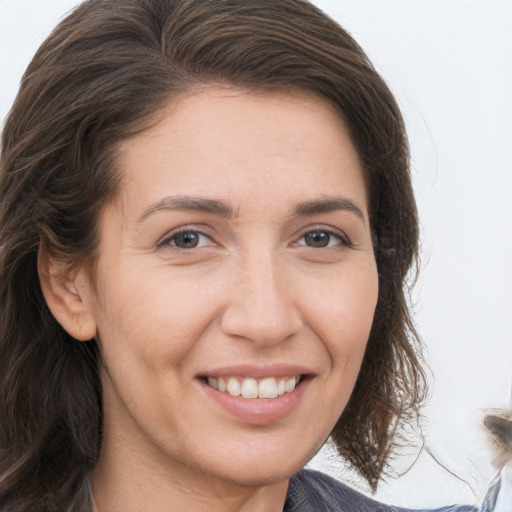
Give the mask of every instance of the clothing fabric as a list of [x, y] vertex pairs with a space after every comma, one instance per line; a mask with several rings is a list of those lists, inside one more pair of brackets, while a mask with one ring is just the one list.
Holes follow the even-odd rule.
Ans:
[[380, 503], [367, 497], [344, 484], [323, 473], [311, 470], [303, 470], [291, 478], [287, 498], [283, 512], [496, 512], [492, 502], [496, 502], [496, 496], [499, 490], [492, 487], [487, 496], [491, 496], [487, 501], [487, 506], [492, 508], [479, 509], [471, 506], [461, 505], [453, 505], [435, 509], [411, 510]]
[[504, 466], [491, 485], [489, 490], [482, 504], [481, 511], [479, 512], [512, 512], [512, 461]]

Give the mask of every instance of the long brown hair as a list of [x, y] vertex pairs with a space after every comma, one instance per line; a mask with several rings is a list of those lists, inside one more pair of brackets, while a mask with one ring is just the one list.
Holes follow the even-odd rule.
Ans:
[[40, 251], [74, 265], [93, 264], [98, 241], [98, 220], [103, 206], [116, 195], [121, 172], [116, 167], [116, 146], [147, 126], [155, 112], [181, 93], [204, 84], [223, 83], [250, 91], [303, 91], [329, 100], [337, 109], [349, 129], [364, 168], [379, 279], [379, 298], [367, 350], [353, 394], [331, 435], [339, 451], [374, 488], [391, 453], [401, 421], [417, 417], [426, 381], [419, 360], [420, 346], [406, 302], [407, 276], [417, 257], [418, 231], [416, 209], [409, 174], [409, 155], [403, 120], [391, 92], [352, 37], [319, 9], [303, 0], [87, 0], [64, 19], [39, 49], [23, 77], [21, 87], [2, 134], [0, 181], [0, 504], [1, 511], [91, 511], [88, 477], [98, 458], [101, 441], [101, 388], [98, 375], [99, 354], [94, 340], [82, 344], [69, 336], [50, 314], [42, 294], [36, 270]]

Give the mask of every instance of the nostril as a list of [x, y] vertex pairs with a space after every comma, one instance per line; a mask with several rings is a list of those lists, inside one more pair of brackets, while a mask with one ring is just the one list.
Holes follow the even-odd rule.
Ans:
[[248, 340], [258, 345], [265, 346], [269, 346], [278, 344], [288, 339], [298, 333], [302, 326], [302, 322], [297, 312], [290, 307], [290, 310], [276, 308], [272, 311], [264, 311], [256, 308], [245, 310], [244, 305], [236, 304], [228, 311], [223, 315], [222, 324], [222, 330], [227, 334]]

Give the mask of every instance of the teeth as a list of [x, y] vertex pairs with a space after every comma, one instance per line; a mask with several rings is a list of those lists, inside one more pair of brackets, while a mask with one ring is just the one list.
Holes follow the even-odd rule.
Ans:
[[232, 376], [228, 378], [224, 377], [208, 377], [207, 381], [210, 386], [215, 389], [222, 392], [226, 392], [235, 397], [241, 396], [245, 399], [253, 399], [257, 398], [264, 399], [272, 399], [293, 391], [300, 380], [300, 376], [294, 376], [278, 379], [271, 377], [265, 378], [259, 381], [253, 378], [241, 378]]
[[239, 381], [234, 377], [230, 377], [227, 384], [227, 390], [230, 395], [235, 396], [239, 396], [241, 393], [241, 387]]
[[290, 392], [294, 390], [296, 385], [296, 381], [295, 377], [291, 377], [285, 381], [285, 390], [286, 392]]
[[276, 379], [272, 378], [267, 378], [262, 380], [259, 384], [259, 398], [275, 398], [279, 395], [278, 390], [278, 386], [276, 382]]
[[241, 390], [241, 394], [244, 398], [249, 399], [258, 397], [258, 384], [255, 379], [250, 378], [248, 379], [244, 379], [242, 383]]

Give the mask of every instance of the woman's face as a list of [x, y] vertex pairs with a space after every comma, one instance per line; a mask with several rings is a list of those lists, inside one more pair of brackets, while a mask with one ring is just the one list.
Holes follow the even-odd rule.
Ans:
[[367, 208], [367, 200], [360, 162], [341, 119], [330, 105], [317, 98], [284, 94], [251, 94], [227, 88], [210, 88], [181, 98], [166, 109], [157, 124], [123, 144], [118, 161], [123, 177], [119, 195], [102, 214], [97, 271], [83, 298], [95, 320], [103, 358], [102, 378], [105, 424], [100, 468], [137, 460], [137, 468], [162, 475], [162, 468], [188, 479], [209, 478], [252, 486], [286, 479], [303, 466], [323, 444], [348, 401], [361, 364], [373, 318], [378, 292], [378, 280]]

